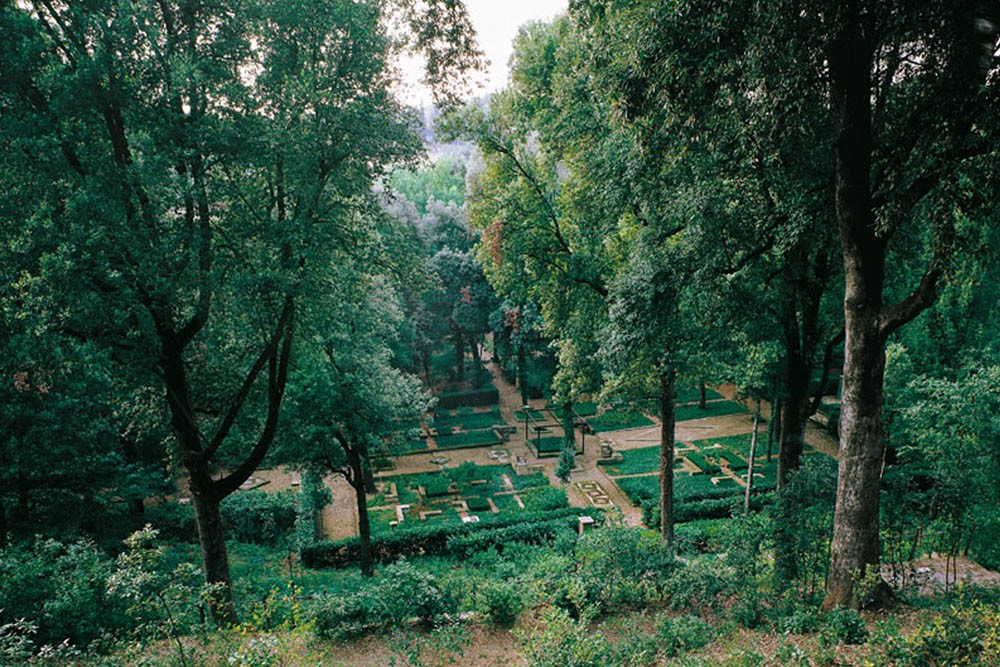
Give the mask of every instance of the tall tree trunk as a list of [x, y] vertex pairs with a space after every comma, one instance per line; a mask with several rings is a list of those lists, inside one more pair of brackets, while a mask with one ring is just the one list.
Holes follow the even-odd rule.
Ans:
[[460, 328], [453, 328], [452, 336], [455, 356], [456, 372], [456, 380], [460, 383], [464, 381], [465, 377], [465, 353], [466, 343], [464, 335]]
[[793, 350], [787, 353], [784, 394], [781, 404], [780, 437], [778, 465], [777, 487], [780, 491], [785, 486], [789, 474], [800, 467], [804, 445], [806, 421], [808, 417], [809, 398], [808, 389], [811, 367], [799, 352], [797, 342]]
[[210, 588], [209, 608], [216, 623], [221, 626], [230, 626], [238, 623], [232, 587], [227, 548], [225, 542], [225, 533], [221, 513], [221, 499], [217, 498], [210, 492], [192, 485], [193, 504], [195, 509], [202, 563], [206, 581]]
[[481, 385], [483, 378], [483, 372], [480, 349], [480, 344], [477, 336], [473, 336], [471, 342], [471, 351], [473, 359], [473, 381], [476, 387]]
[[520, 390], [522, 405], [528, 405], [529, 395], [527, 384], [527, 356], [524, 350], [523, 346], [519, 346], [517, 354], [517, 381]]
[[770, 463], [772, 456], [772, 447], [776, 439], [780, 439], [780, 434], [782, 421], [781, 414], [783, 408], [781, 398], [776, 394], [771, 404], [768, 437], [767, 462]]
[[563, 432], [564, 448], [575, 452], [575, 434], [573, 414], [572, 401], [566, 401], [563, 405], [561, 411], [561, 424]]
[[837, 494], [830, 567], [822, 609], [829, 610], [837, 606], [858, 608], [863, 602], [856, 594], [856, 583], [879, 565], [879, 499], [882, 446], [883, 381], [885, 361], [884, 340], [880, 326], [885, 268], [885, 241], [877, 235], [871, 202], [870, 173], [872, 150], [870, 94], [872, 49], [862, 34], [856, 5], [851, 5], [843, 30], [829, 51], [832, 102], [837, 123], [836, 160], [836, 203], [845, 273], [845, 342], [844, 387], [841, 405], [840, 440]]
[[371, 543], [371, 532], [367, 506], [366, 483], [367, 476], [361, 452], [357, 446], [351, 446], [347, 451], [351, 468], [351, 477], [350, 482], [355, 492], [358, 515], [360, 569], [363, 576], [371, 578], [374, 574], [374, 561]]
[[660, 442], [660, 523], [661, 538], [671, 551], [674, 546], [674, 460], [675, 416], [674, 391], [675, 372], [672, 368], [660, 373], [660, 415], [661, 419]]
[[744, 504], [745, 513], [749, 515], [753, 484], [753, 480], [755, 459], [758, 436], [761, 407], [761, 402], [759, 398], [755, 400], [751, 441], [749, 454]]
[[707, 395], [706, 384], [704, 379], [699, 379], [699, 399], [698, 408], [702, 410], [707, 409]]

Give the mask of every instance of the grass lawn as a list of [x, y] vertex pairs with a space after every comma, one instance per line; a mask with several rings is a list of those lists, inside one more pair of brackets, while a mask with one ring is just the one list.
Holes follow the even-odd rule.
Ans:
[[503, 423], [500, 413], [499, 408], [494, 406], [488, 412], [469, 412], [462, 409], [446, 411], [442, 414], [436, 415], [433, 424], [441, 434], [446, 428], [451, 429], [459, 427], [466, 431], [471, 431], [483, 429], [489, 429], [494, 425]]
[[446, 435], [439, 435], [435, 440], [438, 449], [451, 449], [481, 447], [500, 445], [500, 440], [492, 429], [484, 429]]
[[[660, 460], [660, 447], [656, 445], [621, 452], [623, 456], [622, 462], [604, 466], [610, 476], [622, 476], [658, 472]], [[675, 443], [676, 448], [681, 443]]]
[[747, 411], [743, 406], [732, 401], [717, 401], [706, 404], [706, 409], [702, 410], [695, 405], [691, 406], [677, 406], [675, 414], [675, 421], [681, 421], [733, 414], [746, 413]]
[[[681, 404], [685, 403], [696, 402], [700, 400], [700, 392], [698, 387], [682, 387], [676, 390], [676, 402]], [[710, 388], [706, 388], [706, 399], [709, 400], [724, 398], [720, 393]]]
[[640, 411], [627, 409], [623, 410], [611, 409], [606, 411], [598, 416], [590, 418], [588, 421], [595, 432], [602, 432], [635, 428], [653, 425], [653, 422], [644, 415]]

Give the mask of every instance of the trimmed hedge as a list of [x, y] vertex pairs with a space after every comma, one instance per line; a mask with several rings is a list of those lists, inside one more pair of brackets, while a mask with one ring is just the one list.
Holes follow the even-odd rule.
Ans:
[[[574, 527], [580, 515], [593, 515], [599, 522], [602, 516], [599, 510], [588, 508], [567, 508], [550, 512], [518, 512], [482, 517], [478, 523], [448, 524], [431, 524], [413, 527], [399, 527], [388, 533], [374, 536], [371, 544], [375, 560], [384, 563], [389, 563], [405, 556], [449, 554], [449, 539], [483, 531], [492, 531], [513, 526], [529, 526], [534, 523], [545, 523], [557, 520]], [[343, 540], [316, 543], [301, 550], [300, 557], [304, 566], [315, 568], [342, 568], [355, 565], [360, 561], [358, 537], [354, 536]], [[485, 537], [484, 543], [495, 538]], [[548, 528], [538, 530], [545, 532]]]
[[438, 395], [438, 409], [452, 409], [465, 406], [472, 407], [481, 407], [499, 404], [499, 393], [496, 387], [491, 384], [478, 389], [444, 392]]
[[499, 445], [501, 441], [492, 429], [478, 430], [457, 433], [450, 435], [439, 435], [435, 440], [438, 449], [448, 449], [471, 448], [491, 446]]
[[[732, 517], [734, 513], [742, 512], [743, 496], [735, 495], [725, 498], [707, 499], [674, 503], [674, 521], [678, 524], [691, 521], [711, 519], [724, 519]], [[641, 506], [642, 510], [643, 523], [652, 528], [658, 528], [660, 516], [658, 499], [644, 501]], [[765, 490], [760, 492], [754, 491], [751, 497], [751, 510], [757, 512], [774, 501], [774, 492]]]
[[465, 534], [460, 534], [450, 537], [447, 542], [447, 551], [458, 558], [465, 558], [475, 553], [494, 548], [501, 554], [505, 546], [513, 543], [542, 544], [550, 542], [561, 529], [574, 530], [577, 522], [575, 514], [570, 522], [566, 517], [530, 523], [521, 523], [500, 528], [492, 528]]
[[488, 499], [480, 496], [471, 496], [465, 498], [466, 506], [470, 512], [482, 512], [491, 511], [492, 509]]

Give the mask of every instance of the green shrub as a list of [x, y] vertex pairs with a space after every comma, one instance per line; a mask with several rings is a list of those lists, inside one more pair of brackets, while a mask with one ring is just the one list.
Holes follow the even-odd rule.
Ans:
[[884, 640], [886, 664], [895, 667], [921, 667], [927, 665], [1000, 665], [1000, 611], [995, 607], [978, 602], [968, 605], [960, 603], [928, 620], [924, 620], [912, 633], [904, 636], [892, 635]]
[[666, 588], [669, 595], [669, 607], [674, 610], [709, 609], [718, 609], [724, 597], [732, 592], [730, 584], [721, 574], [716, 560], [696, 559], [671, 573], [666, 582]]
[[254, 544], [275, 545], [294, 529], [298, 505], [297, 492], [285, 491], [270, 493], [259, 490], [237, 492], [224, 499], [221, 505], [222, 514], [229, 536], [239, 541]]
[[697, 649], [707, 645], [711, 637], [711, 628], [707, 623], [697, 616], [687, 615], [673, 617], [662, 615], [655, 620], [654, 627], [655, 636], [663, 654], [668, 657], [673, 657], [685, 652]]
[[514, 488], [518, 490], [523, 489], [549, 485], [549, 478], [542, 472], [536, 472], [529, 475], [515, 475], [511, 477]]
[[[530, 524], [558, 520], [561, 526], [576, 526], [578, 515], [589, 514], [600, 522], [601, 514], [592, 509], [576, 508], [567, 508], [560, 510], [540, 513], [528, 512], [482, 516], [478, 523], [423, 524], [414, 526], [401, 526], [390, 532], [373, 536], [372, 548], [375, 559], [380, 562], [387, 563], [408, 555], [441, 555], [449, 553], [448, 542], [452, 537], [470, 535], [482, 531], [491, 531], [512, 526], [530, 528]], [[330, 542], [319, 542], [302, 549], [300, 555], [302, 563], [308, 567], [328, 567], [341, 568], [357, 565], [359, 557], [359, 545], [357, 536]], [[488, 548], [492, 543], [484, 538], [484, 548]]]
[[588, 601], [606, 609], [615, 607], [640, 605], [662, 598], [665, 594], [664, 585], [670, 574], [678, 568], [677, 562], [656, 533], [624, 527], [610, 527], [586, 532], [577, 543], [575, 555], [579, 564], [578, 573], [586, 589]]
[[778, 627], [785, 634], [805, 634], [814, 632], [818, 629], [820, 619], [814, 609], [806, 609], [798, 608], [789, 610], [778, 620]]
[[432, 498], [445, 496], [451, 493], [452, 485], [451, 480], [443, 476], [436, 475], [434, 476], [429, 476], [423, 481], [424, 493], [427, 497]]
[[470, 512], [487, 512], [492, 510], [488, 497], [486, 498], [475, 496], [467, 497], [465, 499], [467, 507]]
[[511, 525], [503, 527], [477, 531], [467, 534], [454, 535], [446, 541], [448, 552], [464, 559], [473, 553], [493, 548], [502, 553], [505, 547], [512, 543], [543, 544], [551, 541], [556, 535], [559, 529], [567, 525], [567, 519], [563, 518]]
[[821, 619], [820, 636], [821, 640], [827, 643], [863, 644], [867, 637], [867, 633], [864, 620], [858, 611], [849, 608], [837, 607], [830, 611]]
[[523, 647], [523, 653], [529, 667], [607, 667], [612, 664], [613, 647], [603, 634], [592, 632], [586, 624], [572, 618], [560, 609], [550, 608], [543, 612], [540, 623], [529, 632], [521, 632], [515, 633]]
[[182, 505], [176, 502], [165, 502], [146, 507], [144, 516], [145, 520], [157, 530], [162, 539], [192, 542], [197, 539], [197, 529], [195, 515], [193, 507], [189, 505]]
[[388, 630], [415, 619], [427, 625], [432, 625], [446, 615], [454, 613], [457, 609], [456, 601], [442, 589], [433, 575], [416, 568], [404, 560], [389, 566], [377, 581], [366, 586], [356, 593], [334, 597], [319, 606], [314, 612], [314, 623], [317, 634], [322, 638], [340, 640], [361, 636], [369, 633]]
[[568, 500], [567, 493], [564, 489], [548, 486], [535, 489], [527, 493], [521, 494], [521, 498], [525, 505], [525, 509], [529, 511], [546, 512], [561, 509], [568, 506]]
[[[107, 581], [114, 569], [113, 561], [88, 540], [66, 543], [40, 538], [30, 545], [13, 546], [0, 550], [0, 626], [23, 618], [35, 629], [34, 640], [39, 645], [58, 645], [66, 640], [77, 646], [85, 646], [106, 636], [130, 632], [135, 626], [126, 615], [126, 603], [108, 592]], [[4, 642], [14, 642], [14, 637], [8, 637]]]
[[477, 611], [494, 624], [504, 627], [509, 627], [513, 625], [524, 606], [518, 582], [498, 581], [487, 580], [477, 585]]

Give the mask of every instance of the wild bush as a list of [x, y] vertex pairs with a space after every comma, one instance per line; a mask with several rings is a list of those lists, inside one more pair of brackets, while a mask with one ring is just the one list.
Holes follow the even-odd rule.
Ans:
[[319, 605], [314, 612], [314, 623], [317, 634], [323, 638], [341, 640], [386, 630], [416, 620], [430, 627], [457, 610], [456, 601], [439, 583], [434, 575], [416, 568], [404, 559], [389, 566], [378, 580], [353, 593], [332, 598]]
[[673, 657], [682, 653], [703, 647], [710, 641], [712, 633], [711, 627], [699, 617], [691, 615], [684, 615], [673, 617], [662, 613], [654, 622], [654, 628], [655, 636], [661, 651], [666, 657]]
[[860, 613], [850, 608], [837, 607], [826, 614], [822, 617], [820, 628], [820, 638], [822, 642], [828, 643], [860, 644], [865, 642], [867, 638], [867, 632], [864, 620]]
[[896, 667], [922, 667], [928, 665], [1000, 665], [1000, 609], [980, 602], [966, 604], [961, 601], [945, 611], [921, 622], [913, 632], [905, 635], [894, 634], [883, 638], [885, 649], [884, 664]]
[[298, 506], [297, 493], [286, 491], [271, 493], [259, 490], [237, 492], [222, 500], [221, 511], [230, 537], [239, 541], [254, 544], [276, 545], [294, 530]]

